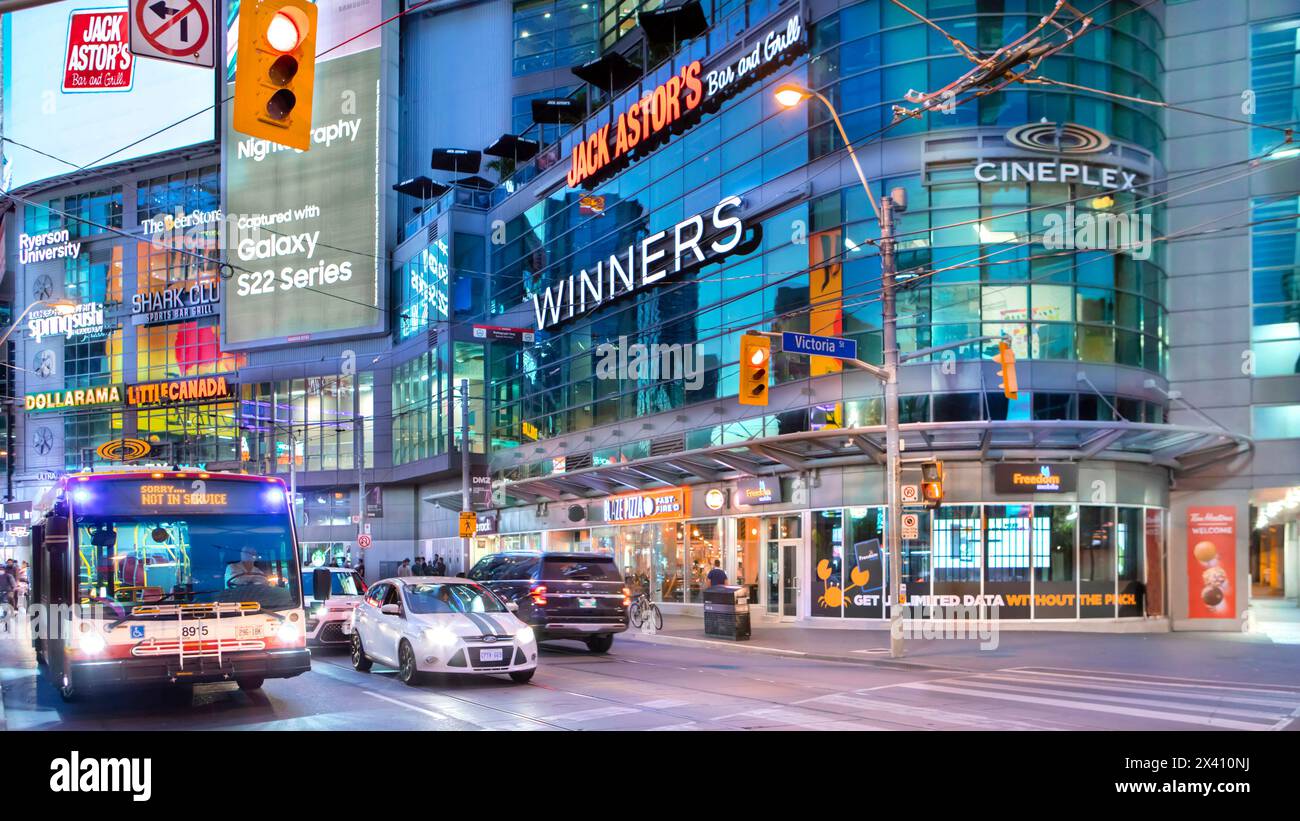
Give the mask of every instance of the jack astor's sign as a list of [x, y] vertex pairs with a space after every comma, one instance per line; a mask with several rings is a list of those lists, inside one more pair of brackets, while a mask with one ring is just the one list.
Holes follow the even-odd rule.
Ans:
[[804, 52], [807, 46], [807, 34], [800, 7], [793, 12], [785, 14], [725, 51], [706, 68], [698, 59], [681, 68], [679, 72], [633, 101], [611, 121], [595, 129], [571, 150], [566, 180], [570, 189], [582, 185], [593, 187], [628, 164], [648, 154], [674, 134], [679, 134], [695, 125], [704, 113], [716, 111], [723, 102]]
[[650, 234], [627, 247], [622, 254], [612, 254], [547, 288], [531, 295], [539, 331], [595, 309], [605, 303], [662, 280], [670, 274], [682, 274], [731, 255], [750, 253], [761, 243], [761, 225], [748, 226], [733, 212], [742, 206], [742, 200], [732, 195], [714, 206], [707, 222], [704, 215], [693, 215], [670, 229]]

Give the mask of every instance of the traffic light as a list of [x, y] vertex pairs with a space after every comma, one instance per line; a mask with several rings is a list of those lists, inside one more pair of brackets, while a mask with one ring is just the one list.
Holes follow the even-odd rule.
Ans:
[[317, 7], [307, 0], [243, 0], [239, 13], [238, 49], [232, 126], [239, 132], [302, 150], [309, 150], [311, 140], [316, 37]]
[[943, 466], [941, 461], [928, 461], [921, 464], [922, 481], [921, 486], [923, 499], [927, 508], [938, 508], [942, 502], [943, 496]]
[[765, 336], [747, 334], [741, 337], [740, 364], [740, 382], [738, 397], [739, 404], [768, 406], [768, 395], [771, 348], [770, 339]]
[[1001, 366], [997, 374], [1001, 379], [999, 385], [1007, 399], [1013, 400], [1018, 398], [1018, 385], [1015, 367], [1015, 358], [1014, 353], [1009, 343], [1004, 339], [999, 341], [999, 353], [991, 358]]

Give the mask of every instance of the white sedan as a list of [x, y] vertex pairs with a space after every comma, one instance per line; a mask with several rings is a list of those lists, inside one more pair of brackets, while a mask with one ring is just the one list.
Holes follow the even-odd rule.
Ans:
[[506, 604], [486, 588], [460, 578], [421, 576], [383, 579], [370, 587], [363, 601], [353, 610], [351, 654], [354, 668], [365, 673], [376, 662], [396, 668], [403, 683], [417, 684], [424, 673], [473, 674], [507, 674], [518, 683], [530, 681], [537, 667], [537, 644], [533, 630], [514, 615], [515, 604]]

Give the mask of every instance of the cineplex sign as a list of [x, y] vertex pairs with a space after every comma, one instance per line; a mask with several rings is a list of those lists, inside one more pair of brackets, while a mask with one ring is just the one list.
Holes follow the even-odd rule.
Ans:
[[807, 34], [800, 8], [792, 14], [785, 15], [725, 51], [706, 68], [698, 59], [685, 66], [675, 75], [633, 101], [610, 122], [597, 128], [571, 150], [566, 180], [570, 189], [582, 185], [590, 188], [627, 165], [630, 161], [647, 155], [674, 134], [679, 134], [698, 123], [704, 113], [716, 111], [723, 102], [804, 52], [807, 47]]
[[148, 409], [198, 402], [229, 400], [235, 398], [237, 385], [224, 376], [206, 376], [187, 379], [124, 386], [112, 385], [78, 389], [57, 390], [26, 394], [24, 404], [26, 412], [39, 412], [73, 410], [111, 406]]

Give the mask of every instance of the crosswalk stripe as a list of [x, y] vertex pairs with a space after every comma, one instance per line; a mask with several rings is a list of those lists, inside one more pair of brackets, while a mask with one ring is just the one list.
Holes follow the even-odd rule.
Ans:
[[1005, 720], [955, 711], [887, 701], [879, 698], [858, 698], [845, 694], [832, 694], [809, 700], [873, 712], [878, 712], [918, 719], [934, 721], [946, 724], [984, 729], [1019, 730], [1049, 730], [1057, 728], [1034, 722], [1009, 719]]
[[[1286, 713], [1273, 713], [1225, 707], [1216, 704], [1206, 705], [1127, 696], [1120, 696], [1027, 686], [1032, 683], [1007, 677], [981, 676], [965, 682], [971, 686], [992, 688], [1002, 691], [1011, 690], [1015, 692], [1036, 693], [1041, 695], [1062, 696], [1123, 704], [1132, 704], [1141, 706], [1174, 707], [1184, 710], [1262, 719], [1272, 723], [1284, 717]], [[986, 679], [996, 679], [1015, 683], [1020, 686], [1010, 688]]]
[[1288, 711], [1300, 708], [1300, 700], [1267, 699], [1254, 696], [1240, 695], [1235, 691], [1212, 693], [1205, 692], [1197, 693], [1184, 690], [1170, 691], [1151, 687], [1157, 682], [1132, 680], [1132, 684], [1146, 684], [1143, 688], [1107, 683], [1113, 681], [1127, 681], [1123, 679], [1105, 679], [1097, 681], [1083, 677], [1071, 677], [1067, 680], [1056, 676], [1049, 677], [1045, 674], [1017, 675], [980, 674], [978, 678], [990, 678], [1011, 681], [1024, 681], [1060, 687], [1085, 688], [1095, 690], [1165, 696], [1169, 698], [1207, 700], [1272, 707]]
[[1063, 668], [1013, 667], [1000, 670], [998, 672], [1030, 673], [1060, 677], [1079, 678], [1090, 680], [1108, 680], [1137, 683], [1147, 683], [1170, 687], [1213, 689], [1254, 692], [1279, 696], [1293, 696], [1300, 697], [1300, 687], [1254, 683], [1173, 677], [1139, 674], [1129, 674], [1122, 676], [1114, 676], [1103, 671], [1094, 671]]
[[542, 717], [546, 721], [564, 721], [581, 722], [641, 712], [637, 708], [611, 706]]
[[1205, 726], [1247, 730], [1267, 730], [1271, 725], [1205, 716], [1153, 710], [1116, 705], [1094, 703], [1005, 692], [997, 692], [913, 682], [901, 684], [902, 688], [928, 691], [1041, 705], [1146, 718]]

